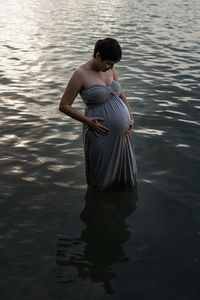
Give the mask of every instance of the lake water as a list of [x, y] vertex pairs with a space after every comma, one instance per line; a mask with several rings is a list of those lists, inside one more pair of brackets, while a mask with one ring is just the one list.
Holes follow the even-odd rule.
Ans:
[[[102, 299], [151, 300], [197, 300], [200, 296], [200, 206], [199, 189], [200, 71], [200, 2], [196, 0], [159, 1], [155, 0], [79, 0], [75, 1], [69, 0], [1, 0], [0, 5], [0, 58], [1, 108], [0, 112], [1, 210], [0, 226], [1, 276], [0, 299], [21, 299], [97, 300]], [[74, 70], [91, 57], [95, 40], [110, 35], [119, 40], [123, 50], [123, 58], [116, 68], [122, 88], [128, 99], [135, 118], [135, 128], [132, 134], [138, 167], [138, 183], [130, 202], [125, 194], [111, 195], [108, 200], [100, 201], [95, 197], [85, 205], [86, 184], [82, 143], [82, 124], [58, 112], [58, 105], [68, 80]], [[82, 113], [85, 107], [79, 96], [73, 104]]]

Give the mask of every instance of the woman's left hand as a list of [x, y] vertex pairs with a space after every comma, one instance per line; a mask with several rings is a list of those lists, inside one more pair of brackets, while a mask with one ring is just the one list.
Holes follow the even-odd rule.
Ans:
[[131, 119], [130, 123], [130, 127], [129, 127], [128, 131], [125, 132], [125, 136], [128, 136], [132, 130], [134, 125], [134, 119]]

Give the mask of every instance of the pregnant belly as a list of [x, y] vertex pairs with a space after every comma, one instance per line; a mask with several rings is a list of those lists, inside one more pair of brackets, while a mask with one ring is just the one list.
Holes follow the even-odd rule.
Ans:
[[130, 123], [130, 115], [127, 107], [123, 101], [119, 98], [111, 98], [106, 104], [105, 102], [106, 109], [108, 112], [105, 117], [105, 120], [108, 125], [109, 129], [123, 133], [129, 129]]
[[104, 118], [104, 121], [99, 122], [109, 128], [109, 133], [111, 134], [114, 132], [123, 133], [123, 134], [129, 129], [130, 123], [130, 115], [127, 107], [124, 102], [120, 99], [113, 97], [104, 103], [104, 104], [96, 106], [96, 107], [90, 110], [89, 110], [87, 115], [90, 117], [100, 117]]

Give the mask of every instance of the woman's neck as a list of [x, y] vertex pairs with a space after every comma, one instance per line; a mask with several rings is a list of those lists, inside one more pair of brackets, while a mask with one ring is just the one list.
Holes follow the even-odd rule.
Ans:
[[95, 72], [98, 72], [99, 74], [100, 71], [98, 63], [95, 58], [92, 57], [88, 62], [89, 64], [90, 69]]

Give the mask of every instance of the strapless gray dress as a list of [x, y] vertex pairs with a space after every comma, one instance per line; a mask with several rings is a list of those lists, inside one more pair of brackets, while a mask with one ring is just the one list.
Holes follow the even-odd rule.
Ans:
[[81, 90], [80, 94], [86, 106], [85, 113], [88, 117], [100, 117], [104, 118], [104, 121], [98, 121], [109, 129], [108, 135], [100, 135], [97, 137], [87, 125], [83, 124], [83, 140], [85, 156], [86, 176], [88, 188], [96, 188], [102, 190], [115, 186], [122, 188], [133, 188], [136, 183], [136, 176], [137, 170], [132, 137], [131, 135], [125, 136], [125, 132], [129, 129], [130, 123], [130, 115], [126, 105], [120, 97], [120, 86], [114, 79], [109, 87], [102, 84], [96, 84]]

